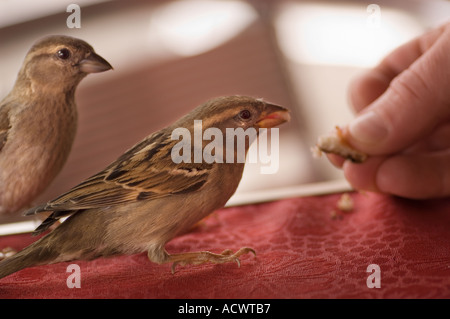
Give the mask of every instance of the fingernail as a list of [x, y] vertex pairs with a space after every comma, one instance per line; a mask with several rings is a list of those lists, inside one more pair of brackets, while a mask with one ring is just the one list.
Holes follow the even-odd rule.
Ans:
[[351, 135], [354, 140], [366, 144], [375, 144], [381, 141], [385, 137], [387, 136], [388, 132], [387, 128], [384, 122], [377, 113], [370, 111], [358, 117], [350, 123], [349, 127], [349, 131]]

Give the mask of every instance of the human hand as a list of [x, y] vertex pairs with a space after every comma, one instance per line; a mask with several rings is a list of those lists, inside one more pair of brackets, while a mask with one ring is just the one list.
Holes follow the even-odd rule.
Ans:
[[356, 149], [368, 154], [369, 158], [363, 164], [356, 164], [333, 155], [328, 156], [336, 166], [342, 167], [346, 178], [356, 189], [381, 192], [415, 199], [450, 196], [450, 22], [399, 47], [385, 58], [378, 66], [359, 77], [350, 85], [349, 99], [358, 116], [343, 130], [343, 136], [348, 143]]

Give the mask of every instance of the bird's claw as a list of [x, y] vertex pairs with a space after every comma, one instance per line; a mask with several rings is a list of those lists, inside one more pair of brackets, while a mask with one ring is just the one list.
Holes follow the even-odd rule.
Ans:
[[242, 255], [246, 254], [250, 252], [256, 256], [256, 251], [252, 248], [248, 247], [244, 247], [235, 252], [229, 249], [224, 250], [221, 254], [216, 254], [209, 252], [205, 251], [201, 252], [180, 254], [170, 255], [170, 259], [174, 260], [171, 269], [173, 275], [176, 269], [177, 264], [182, 266], [190, 264], [201, 264], [206, 262], [217, 263], [236, 262], [239, 268], [241, 264], [239, 258]]

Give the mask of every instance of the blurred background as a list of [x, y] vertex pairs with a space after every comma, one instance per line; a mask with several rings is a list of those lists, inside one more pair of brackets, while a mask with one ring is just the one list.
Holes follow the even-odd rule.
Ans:
[[[310, 150], [318, 136], [329, 132], [337, 125], [346, 124], [353, 116], [346, 100], [348, 82], [364, 69], [373, 66], [392, 49], [431, 28], [438, 26], [450, 18], [450, 2], [441, 0], [347, 1], [246, 0], [118, 1], [2, 0], [0, 6], [0, 99], [11, 90], [26, 52], [37, 39], [50, 34], [63, 34], [81, 38], [91, 44], [97, 52], [113, 65], [114, 71], [90, 75], [81, 82], [76, 94], [79, 113], [78, 133], [70, 156], [62, 172], [36, 203], [47, 201], [62, 193], [103, 168], [146, 135], [169, 124], [201, 103], [213, 97], [238, 94], [259, 97], [290, 108], [292, 116], [291, 122], [280, 127], [280, 165], [277, 174], [261, 175], [258, 164], [247, 165], [234, 204], [251, 198], [256, 192], [270, 198], [271, 194], [288, 195], [290, 190], [315, 189], [312, 185], [342, 184], [343, 174], [324, 159], [313, 159]], [[81, 7], [81, 28], [68, 28], [66, 21], [73, 12], [65, 12], [71, 2]]]

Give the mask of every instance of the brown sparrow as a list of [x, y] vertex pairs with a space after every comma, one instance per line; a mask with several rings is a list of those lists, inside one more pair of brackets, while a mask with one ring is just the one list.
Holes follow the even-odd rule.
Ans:
[[88, 73], [102, 72], [113, 68], [108, 62], [94, 52], [93, 48], [84, 41], [66, 36], [50, 36], [42, 39], [33, 45], [26, 56], [12, 91], [0, 102], [0, 214], [14, 213], [28, 207], [31, 203], [50, 183], [60, 171], [70, 152], [76, 131], [77, 123], [77, 113], [74, 96], [77, 85]]
[[[201, 105], [171, 125], [150, 135], [127, 151], [106, 168], [52, 201], [27, 211], [26, 216], [47, 211], [52, 214], [36, 229], [35, 234], [39, 234], [47, 229], [61, 217], [70, 216], [51, 232], [15, 255], [11, 256], [0, 263], [0, 278], [27, 267], [81, 259], [87, 260], [120, 254], [134, 254], [146, 251], [150, 260], [159, 264], [172, 262], [172, 272], [177, 264], [189, 264], [239, 262], [238, 256], [255, 250], [245, 247], [234, 253], [229, 249], [219, 254], [204, 251], [170, 254], [165, 249], [166, 243], [176, 236], [187, 231], [200, 220], [225, 204], [235, 191], [240, 181], [245, 164], [238, 161], [193, 161], [195, 151], [205, 151], [211, 140], [202, 140], [200, 145], [193, 143], [182, 151], [192, 151], [190, 157], [185, 161], [174, 160], [174, 149], [181, 139], [173, 138], [175, 130], [182, 128], [193, 134], [195, 130], [195, 122], [202, 121], [203, 131], [214, 127], [218, 140], [216, 154], [223, 154], [223, 158], [238, 158], [238, 148], [226, 144], [228, 129], [253, 129], [258, 133], [260, 128], [270, 128], [289, 120], [289, 113], [285, 108], [254, 98], [242, 96], [230, 96], [213, 99]], [[245, 148], [246, 153], [251, 142], [246, 141]]]

